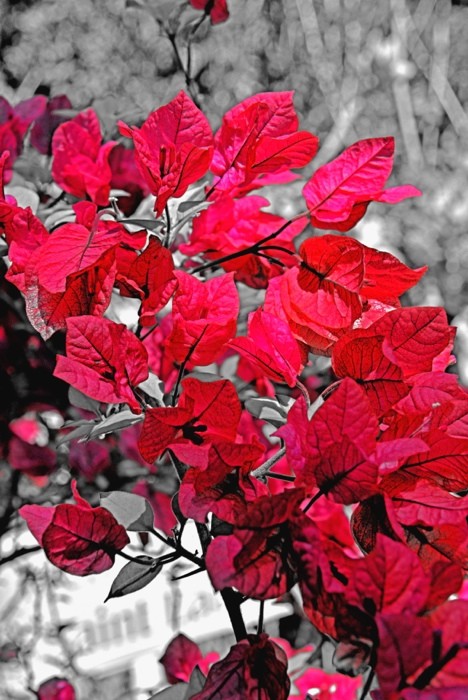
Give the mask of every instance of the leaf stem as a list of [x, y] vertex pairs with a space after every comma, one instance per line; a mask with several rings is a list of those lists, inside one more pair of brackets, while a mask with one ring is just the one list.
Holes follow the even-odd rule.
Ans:
[[367, 678], [362, 690], [359, 700], [364, 700], [370, 689], [375, 675], [375, 670], [372, 668], [370, 668]]
[[325, 495], [323, 491], [320, 489], [311, 499], [304, 509], [303, 508], [303, 513], [306, 513], [310, 508], [321, 496]]
[[413, 684], [413, 687], [419, 690], [424, 689], [443, 667], [451, 661], [462, 648], [466, 648], [468, 645], [454, 643], [448, 650], [438, 661], [425, 668]]
[[168, 546], [174, 549], [177, 554], [187, 559], [198, 566], [202, 570], [206, 569], [203, 560], [203, 559], [197, 556], [185, 548], [180, 544], [165, 538], [161, 535], [155, 529], [151, 529], [150, 532], [157, 537]]
[[164, 237], [163, 246], [165, 247], [169, 247], [170, 242], [171, 228], [171, 221], [169, 209], [168, 205], [166, 204], [165, 208], [166, 222], [166, 232]]
[[196, 348], [202, 339], [204, 334], [209, 326], [207, 324], [203, 329], [200, 335], [197, 339], [191, 346], [179, 369], [179, 371], [176, 383], [174, 389], [171, 402], [172, 407], [174, 407], [177, 401], [178, 393], [179, 388], [185, 368]]
[[140, 338], [140, 342], [141, 340], [142, 342], [158, 327], [158, 323], [156, 323], [152, 326], [151, 326], [147, 333]]
[[311, 405], [310, 398], [308, 391], [304, 384], [298, 379], [297, 379], [296, 383], [296, 387], [298, 388], [305, 400], [306, 401], [307, 409], [309, 409]]

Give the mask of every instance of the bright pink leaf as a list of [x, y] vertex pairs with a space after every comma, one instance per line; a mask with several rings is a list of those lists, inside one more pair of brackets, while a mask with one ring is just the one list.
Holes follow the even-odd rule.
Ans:
[[79, 198], [89, 197], [94, 203], [100, 206], [104, 206], [108, 204], [112, 174], [109, 164], [109, 155], [116, 142], [111, 141], [101, 146], [102, 138], [98, 117], [92, 109], [88, 109], [71, 120], [60, 125], [55, 131], [52, 142], [53, 161], [52, 166], [52, 176], [57, 184], [65, 191]]
[[172, 357], [178, 362], [190, 361], [189, 366], [210, 364], [220, 355], [226, 344], [235, 336], [239, 306], [238, 293], [231, 273], [202, 282], [186, 273], [180, 271], [175, 273], [179, 285], [174, 297], [172, 310], [173, 318], [173, 326], [172, 331], [165, 344]]
[[208, 169], [213, 149], [213, 136], [207, 119], [185, 92], [181, 91], [172, 101], [151, 113], [141, 128], [129, 127], [121, 121], [119, 125], [121, 134], [133, 139], [138, 166], [152, 193], [156, 196], [155, 211], [157, 216], [161, 215], [169, 198], [182, 196], [190, 185], [202, 177]]
[[258, 367], [266, 377], [277, 382], [283, 382], [292, 388], [297, 382], [298, 376], [303, 368], [304, 360], [298, 342], [294, 339], [287, 323], [273, 315], [259, 309], [249, 316], [248, 329], [248, 336], [235, 338], [229, 345], [242, 355], [251, 363]]
[[216, 175], [211, 192], [217, 197], [223, 193], [236, 197], [260, 186], [259, 175], [288, 172], [290, 168], [304, 167], [315, 155], [318, 145], [318, 138], [307, 132], [296, 132], [298, 123], [292, 100], [293, 92], [266, 92], [250, 97], [234, 107], [224, 115], [222, 124], [215, 137], [215, 149], [210, 170]]
[[[383, 189], [393, 167], [394, 141], [392, 137], [360, 140], [348, 148], [333, 161], [320, 167], [305, 186], [303, 192], [311, 217], [313, 227], [344, 231], [349, 230], [361, 219], [371, 201], [385, 201]], [[392, 203], [408, 197], [417, 196], [421, 194], [415, 187], [406, 186], [388, 196], [387, 201]]]

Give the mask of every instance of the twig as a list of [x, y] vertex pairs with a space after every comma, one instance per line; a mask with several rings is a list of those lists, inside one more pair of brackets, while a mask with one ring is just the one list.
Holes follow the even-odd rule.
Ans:
[[259, 479], [266, 475], [271, 468], [285, 456], [286, 452], [286, 447], [282, 447], [278, 452], [267, 460], [261, 465], [252, 471], [250, 475], [258, 479]]
[[206, 325], [203, 329], [200, 335], [190, 348], [179, 369], [179, 371], [175, 386], [173, 392], [171, 404], [174, 408], [177, 400], [180, 383], [187, 364], [204, 335], [209, 325]]
[[26, 555], [32, 553], [39, 551], [42, 549], [40, 545], [34, 545], [34, 546], [22, 548], [17, 550], [6, 556], [0, 559], [0, 567], [18, 558]]
[[306, 216], [309, 212], [302, 212], [286, 221], [279, 229], [248, 247], [217, 259], [217, 260], [203, 264], [193, 269], [190, 274], [193, 274], [216, 267], [225, 262], [227, 262], [249, 254], [256, 254], [259, 250], [271, 248], [268, 246], [263, 246], [263, 244], [275, 238], [279, 235], [289, 226], [298, 219]]

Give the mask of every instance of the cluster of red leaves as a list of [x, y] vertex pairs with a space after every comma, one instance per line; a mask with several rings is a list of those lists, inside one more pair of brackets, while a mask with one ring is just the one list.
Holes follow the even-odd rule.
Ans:
[[[314, 172], [303, 190], [307, 210], [288, 221], [265, 210], [269, 200], [247, 194], [260, 187], [297, 178], [290, 170], [307, 166], [319, 148], [315, 135], [299, 130], [291, 92], [265, 93], [250, 97], [228, 111], [214, 136], [206, 117], [182, 91], [170, 103], [155, 110], [139, 128], [119, 124], [120, 132], [133, 140], [135, 160], [122, 150], [112, 167], [115, 141], [103, 143], [98, 118], [90, 109], [57, 127], [52, 142], [52, 177], [64, 191], [82, 200], [74, 204], [75, 221], [63, 223], [50, 233], [38, 217], [0, 190], [0, 224], [9, 248], [8, 278], [24, 294], [29, 321], [44, 338], [66, 331], [66, 352], [58, 358], [54, 375], [95, 401], [115, 405], [113, 429], [143, 420], [137, 447], [146, 462], [174, 460], [181, 480], [176, 509], [179, 519], [192, 518], [207, 529], [208, 541], [202, 562], [216, 590], [236, 589], [241, 595], [263, 601], [281, 596], [298, 583], [307, 615], [320, 632], [336, 640], [337, 667], [346, 672], [376, 671], [382, 700], [454, 700], [466, 692], [468, 602], [448, 599], [459, 591], [467, 565], [468, 394], [446, 370], [452, 363], [453, 331], [442, 308], [401, 307], [399, 297], [419, 281], [426, 268], [412, 270], [393, 256], [365, 246], [350, 234], [307, 235], [298, 249], [293, 240], [304, 231], [308, 217], [315, 228], [347, 233], [361, 218], [372, 201], [392, 204], [420, 193], [412, 186], [384, 188], [393, 166], [393, 138], [363, 139]], [[21, 513], [50, 560], [65, 571], [83, 576], [108, 569], [128, 540], [125, 529], [160, 529], [180, 554], [180, 543], [170, 537], [176, 518], [142, 483], [134, 489], [163, 512], [132, 522], [103, 507], [93, 508], [74, 491], [77, 505], [23, 506]], [[213, 665], [196, 700], [222, 697], [289, 698], [286, 653], [263, 632], [240, 639], [225, 658]], [[139, 231], [104, 208], [117, 175], [134, 192], [153, 194], [155, 218]], [[170, 682], [186, 682], [203, 659], [189, 640], [179, 638], [163, 659]], [[333, 380], [313, 406], [301, 379], [310, 379], [314, 354], [329, 357]], [[117, 292], [139, 305], [138, 323], [131, 328], [103, 316]], [[228, 16], [224, 2], [191, 2], [218, 23]], [[246, 286], [258, 290], [245, 333], [237, 330], [240, 311], [243, 324]], [[203, 182], [204, 201], [173, 202], [211, 172], [212, 180]], [[245, 410], [254, 389], [267, 394], [265, 414]], [[219, 365], [240, 363], [225, 379]], [[260, 416], [278, 430], [269, 440]], [[256, 379], [246, 395], [238, 378]], [[69, 462], [88, 459], [76, 446]], [[148, 584], [165, 562], [141, 577]], [[155, 373], [164, 387], [157, 392], [150, 388]], [[11, 151], [0, 158], [0, 171], [8, 167]], [[288, 411], [274, 394], [289, 395]], [[201, 366], [209, 369], [184, 378], [184, 373]], [[357, 688], [351, 684], [342, 697], [352, 698]], [[117, 423], [124, 404], [130, 416]], [[209, 513], [220, 527], [207, 528]], [[222, 268], [222, 274], [204, 275], [211, 268]], [[278, 439], [286, 451], [277, 455]]]

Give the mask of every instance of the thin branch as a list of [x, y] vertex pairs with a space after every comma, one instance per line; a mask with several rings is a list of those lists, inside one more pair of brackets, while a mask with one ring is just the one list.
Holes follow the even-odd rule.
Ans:
[[303, 510], [305, 514], [310, 508], [320, 497], [324, 495], [324, 492], [320, 489], [311, 499], [308, 504], [307, 504]]
[[42, 549], [40, 545], [34, 545], [34, 546], [22, 548], [17, 550], [6, 556], [0, 559], [0, 567], [18, 558], [26, 555], [32, 553], [39, 551]]
[[267, 460], [261, 465], [252, 471], [250, 475], [256, 478], [261, 478], [267, 474], [271, 468], [285, 456], [286, 452], [286, 448], [285, 446], [279, 449], [277, 453]]
[[249, 254], [254, 254], [263, 249], [270, 247], [262, 245], [275, 238], [279, 235], [296, 220], [305, 216], [309, 213], [307, 212], [302, 212], [288, 220], [274, 232], [244, 249], [235, 252], [217, 259], [217, 260], [205, 263], [193, 269], [190, 273], [194, 274], [209, 269], [215, 268], [225, 262], [227, 262]]

